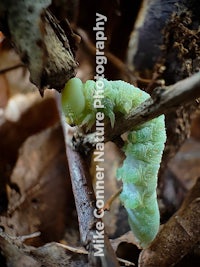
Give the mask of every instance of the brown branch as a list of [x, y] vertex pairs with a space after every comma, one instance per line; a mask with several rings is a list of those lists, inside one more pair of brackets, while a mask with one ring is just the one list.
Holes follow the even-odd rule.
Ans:
[[[88, 167], [86, 164], [86, 162], [81, 155], [81, 154], [73, 150], [69, 144], [69, 139], [70, 137], [65, 125], [63, 122], [63, 126], [65, 135], [66, 150], [68, 161], [71, 178], [72, 187], [74, 195], [77, 212], [79, 224], [80, 234], [83, 243], [87, 248], [89, 252], [89, 262], [90, 266], [97, 266], [110, 267], [108, 266], [118, 267], [119, 265], [115, 254], [108, 238], [104, 231], [104, 246], [103, 250], [104, 256], [99, 258], [94, 256], [95, 249], [93, 241], [93, 236], [97, 235], [96, 230], [96, 224], [99, 219], [95, 218], [94, 214], [95, 204], [95, 197], [91, 182], [91, 179]], [[98, 264], [101, 262], [101, 265]]]
[[[152, 97], [148, 99], [138, 107], [129, 114], [127, 116], [123, 116], [116, 119], [113, 129], [110, 124], [106, 124], [104, 138], [105, 142], [110, 141], [115, 141], [116, 138], [136, 126], [144, 123], [162, 114], [167, 114], [176, 109], [181, 105], [189, 103], [200, 96], [200, 72], [188, 78], [174, 84], [170, 86], [156, 88], [152, 95]], [[82, 138], [81, 142], [77, 145], [83, 151], [83, 147], [88, 147], [90, 148], [95, 146], [95, 133], [90, 133]]]
[[[134, 76], [132, 71], [125, 63], [112, 53], [108, 51], [105, 51], [105, 55], [108, 60], [109, 61], [122, 73], [126, 76], [128, 81], [134, 83], [136, 83], [136, 77]], [[87, 48], [92, 55], [95, 56], [96, 54], [96, 48], [95, 46], [89, 38], [87, 34], [83, 29], [79, 28], [76, 29], [76, 30], [80, 35], [87, 46]]]
[[159, 266], [168, 267], [173, 266], [192, 250], [195, 245], [200, 241], [200, 181], [200, 177], [196, 183], [194, 187], [189, 192], [181, 207], [170, 219], [161, 229], [156, 238], [152, 243], [150, 247], [142, 251], [139, 260], [139, 267], [155, 267]]

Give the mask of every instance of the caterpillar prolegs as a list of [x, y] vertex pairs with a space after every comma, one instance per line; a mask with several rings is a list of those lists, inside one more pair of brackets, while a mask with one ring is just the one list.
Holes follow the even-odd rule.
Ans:
[[[158, 117], [135, 128], [129, 132], [127, 140], [123, 148], [126, 156], [122, 166], [117, 171], [117, 178], [122, 180], [123, 184], [123, 189], [120, 198], [128, 214], [129, 223], [132, 231], [140, 246], [144, 248], [148, 246], [155, 237], [159, 229], [160, 219], [156, 193], [157, 181], [157, 177], [166, 138], [164, 115]], [[79, 78], [72, 78], [67, 83], [62, 93], [62, 105], [63, 111], [69, 123], [79, 125], [85, 125], [90, 129], [95, 122], [95, 117], [98, 110], [93, 106], [95, 90], [97, 90], [95, 81], [89, 80], [83, 84]], [[120, 113], [125, 115], [138, 106], [148, 98], [151, 97], [147, 93], [132, 85], [123, 81], [109, 81], [102, 79], [104, 87], [104, 98], [102, 99], [104, 115], [110, 120], [112, 126], [114, 125], [116, 113]]]

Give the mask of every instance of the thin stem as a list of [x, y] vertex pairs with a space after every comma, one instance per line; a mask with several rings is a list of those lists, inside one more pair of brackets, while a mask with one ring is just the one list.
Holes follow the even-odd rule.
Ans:
[[18, 68], [25, 67], [26, 67], [24, 64], [20, 63], [16, 65], [11, 67], [8, 67], [4, 69], [0, 70], [0, 74], [3, 74], [9, 71], [11, 71]]
[[[121, 60], [109, 51], [105, 51], [105, 55], [108, 60], [122, 73], [127, 77], [129, 82], [136, 83], [136, 78], [133, 74], [131, 69]], [[96, 48], [95, 46], [89, 38], [87, 34], [83, 29], [79, 28], [76, 28], [77, 31], [81, 36], [83, 40], [87, 46], [88, 49], [92, 55], [96, 55]]]
[[102, 209], [102, 210], [107, 211], [109, 211], [112, 204], [120, 194], [122, 191], [122, 186], [118, 191], [113, 194], [106, 202], [103, 208]]

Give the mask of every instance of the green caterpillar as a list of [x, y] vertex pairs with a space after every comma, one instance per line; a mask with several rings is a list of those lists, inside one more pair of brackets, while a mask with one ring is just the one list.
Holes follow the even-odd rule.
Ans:
[[[157, 176], [164, 148], [164, 144], [166, 140], [166, 136], [164, 118], [164, 114], [135, 128], [129, 132], [127, 140], [123, 148], [126, 157], [121, 168], [117, 169], [117, 178], [123, 180], [123, 189], [120, 198], [127, 211], [130, 226], [132, 231], [140, 246], [144, 248], [148, 246], [155, 237], [159, 229], [160, 219], [159, 211], [157, 201], [156, 189], [157, 185]], [[72, 78], [67, 83], [62, 93], [62, 105], [63, 111], [70, 124], [92, 127], [95, 122], [95, 117], [97, 110], [93, 105], [94, 99], [93, 97], [97, 89], [95, 81], [90, 80], [83, 84], [79, 78]], [[125, 115], [138, 106], [148, 98], [151, 97], [147, 93], [132, 85], [122, 81], [109, 81], [102, 79], [104, 86], [104, 98], [101, 100], [104, 106], [103, 111], [105, 115], [110, 121], [113, 127], [116, 113], [121, 113]]]

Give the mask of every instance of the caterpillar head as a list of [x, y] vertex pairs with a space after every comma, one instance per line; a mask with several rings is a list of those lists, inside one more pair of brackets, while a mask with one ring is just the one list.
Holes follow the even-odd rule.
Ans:
[[66, 84], [62, 92], [61, 100], [62, 108], [63, 112], [66, 117], [69, 124], [79, 124], [80, 120], [79, 118], [81, 115], [85, 107], [85, 99], [83, 91], [83, 86], [82, 81], [78, 78], [74, 78], [70, 79]]

